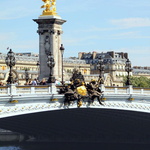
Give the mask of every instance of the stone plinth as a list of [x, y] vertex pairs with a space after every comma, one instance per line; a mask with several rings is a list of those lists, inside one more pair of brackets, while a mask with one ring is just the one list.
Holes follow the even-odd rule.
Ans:
[[66, 22], [66, 21], [58, 17], [48, 16], [41, 16], [37, 19], [34, 19], [34, 20], [38, 25], [38, 31], [37, 31], [39, 35], [39, 52], [40, 70], [40, 74], [39, 79], [46, 78], [46, 79], [49, 78], [50, 70], [51, 69], [47, 66], [47, 62], [48, 58], [47, 57], [50, 52], [52, 53], [54, 57], [55, 65], [53, 69], [53, 76], [56, 78], [61, 78], [61, 74], [62, 70], [61, 65], [62, 67], [62, 55], [60, 50], [61, 42], [61, 34], [63, 33], [62, 28], [62, 24]]

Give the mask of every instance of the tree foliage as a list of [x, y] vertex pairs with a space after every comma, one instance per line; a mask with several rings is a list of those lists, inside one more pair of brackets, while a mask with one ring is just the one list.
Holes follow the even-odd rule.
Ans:
[[[130, 77], [132, 85], [134, 86], [132, 87], [139, 87], [150, 88], [150, 79], [146, 77], [140, 76], [142, 77], [132, 77], [134, 76]], [[124, 86], [126, 82], [127, 81], [127, 77], [124, 77]]]

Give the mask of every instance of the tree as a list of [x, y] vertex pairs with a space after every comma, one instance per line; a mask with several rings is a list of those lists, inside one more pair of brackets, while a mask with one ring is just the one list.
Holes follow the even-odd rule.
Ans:
[[[149, 79], [146, 77], [141, 76], [139, 77], [132, 77], [134, 76], [130, 77], [132, 85], [134, 86], [132, 87], [139, 87], [150, 88], [150, 79]], [[127, 78], [128, 77], [124, 77], [124, 85], [125, 85]]]

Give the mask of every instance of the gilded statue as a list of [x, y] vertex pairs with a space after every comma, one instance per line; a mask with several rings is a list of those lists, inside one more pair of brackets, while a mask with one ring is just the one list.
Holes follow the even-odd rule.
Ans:
[[57, 15], [56, 10], [56, 0], [42, 0], [44, 3], [45, 4], [41, 6], [41, 8], [45, 8], [45, 10], [44, 10], [42, 15]]

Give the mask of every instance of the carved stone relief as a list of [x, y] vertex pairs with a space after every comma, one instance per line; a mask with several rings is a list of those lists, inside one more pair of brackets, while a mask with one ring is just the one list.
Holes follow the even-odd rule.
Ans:
[[47, 34], [45, 37], [44, 46], [46, 55], [48, 55], [50, 52], [50, 38]]

